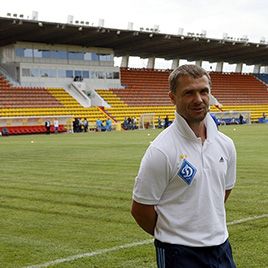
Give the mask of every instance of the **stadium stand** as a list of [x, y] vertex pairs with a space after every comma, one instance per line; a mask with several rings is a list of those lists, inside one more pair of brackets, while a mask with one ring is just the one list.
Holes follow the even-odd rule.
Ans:
[[255, 76], [247, 74], [231, 73], [210, 73], [213, 85], [213, 94], [217, 97], [219, 101], [225, 105], [237, 105], [254, 104], [252, 105], [261, 104], [267, 104], [268, 102], [267, 86], [255, 78]]
[[[168, 96], [168, 77], [171, 70], [154, 69], [154, 59], [161, 58], [172, 60], [172, 68], [178, 65], [178, 50], [182, 59], [202, 65], [202, 61], [216, 63], [216, 72], [211, 72], [213, 88], [212, 93], [223, 106], [223, 113], [243, 112], [251, 115], [251, 122], [258, 122], [263, 115], [268, 113], [268, 93], [267, 89], [268, 77], [268, 62], [265, 51], [266, 45], [261, 43], [253, 46], [245, 46], [243, 42], [231, 43], [227, 40], [210, 39], [205, 36], [198, 40], [194, 37], [173, 35], [171, 39], [161, 33], [154, 33], [154, 38], [148, 38], [148, 34], [143, 31], [138, 31], [134, 34], [132, 30], [124, 31], [124, 42], [119, 41], [117, 29], [100, 29], [94, 26], [87, 26], [82, 29], [86, 37], [81, 39], [79, 25], [67, 24], [60, 28], [58, 24], [42, 21], [42, 27], [47, 31], [45, 37], [41, 32], [35, 31], [36, 22], [27, 20], [23, 23], [17, 23], [13, 18], [0, 18], [0, 27], [3, 34], [0, 46], [0, 127], [8, 127], [11, 134], [36, 133], [42, 133], [44, 125], [44, 120], [52, 120], [60, 116], [65, 123], [76, 118], [86, 119], [89, 123], [89, 129], [94, 129], [96, 120], [112, 119], [113, 124], [117, 126], [129, 117], [143, 118], [145, 114], [153, 115], [156, 125], [159, 117], [163, 119], [168, 116], [170, 120], [174, 120], [174, 108]], [[148, 58], [147, 68], [128, 68], [128, 61], [130, 56], [138, 56], [142, 58]], [[235, 73], [223, 73], [223, 65], [232, 62], [237, 64]], [[259, 74], [243, 74], [243, 64], [254, 65], [254, 71]], [[115, 66], [115, 57], [122, 57], [121, 67]], [[217, 107], [211, 107], [211, 112], [218, 112]], [[24, 31], [34, 33], [27, 35], [20, 34]], [[260, 73], [262, 67], [266, 74]], [[133, 51], [133, 39], [136, 45]], [[230, 43], [233, 47], [230, 53]]]
[[[174, 108], [169, 99], [168, 94], [168, 85], [167, 80], [171, 70], [161, 70], [121, 68], [121, 81], [125, 88], [99, 89], [95, 91], [111, 106], [110, 108], [100, 107], [96, 107], [84, 108], [62, 88], [41, 88], [13, 87], [2, 75], [0, 78], [0, 117], [33, 116], [58, 116], [69, 115], [75, 118], [86, 118], [91, 123], [89, 128], [94, 129], [96, 119], [104, 120], [109, 116], [114, 122], [123, 122], [124, 118], [129, 117], [134, 117], [138, 118], [145, 113], [154, 113], [156, 121], [158, 117], [164, 118], [167, 114], [172, 121], [174, 118]], [[228, 73], [220, 73], [212, 72], [211, 75], [213, 86], [213, 94], [223, 105], [223, 111], [251, 111], [251, 121], [257, 122], [264, 112], [268, 114], [268, 97], [267, 86], [253, 75], [248, 74]], [[17, 127], [8, 129], [10, 134], [42, 133], [46, 132], [43, 126], [34, 126], [32, 127]], [[214, 112], [218, 110], [214, 107], [210, 110]], [[64, 129], [60, 128], [60, 133]]]
[[[66, 115], [70, 115], [74, 117], [83, 118], [93, 121], [98, 117], [104, 120], [106, 117], [101, 110], [97, 107], [84, 108], [74, 99], [62, 88], [31, 88], [23, 87], [19, 88], [10, 86], [7, 80], [1, 77], [2, 84], [0, 84], [0, 117], [29, 116], [47, 116]], [[4, 86], [3, 88], [2, 83]]]
[[[167, 113], [172, 120], [174, 116], [174, 109], [167, 95], [168, 89], [167, 80], [171, 70], [154, 70], [123, 68], [121, 74], [122, 84], [126, 87], [123, 89], [114, 89], [98, 91], [100, 95], [110, 103], [112, 107], [105, 109], [118, 120], [122, 121], [125, 116], [134, 116], [138, 117], [143, 113], [156, 113], [156, 118], [159, 116], [163, 118]], [[257, 122], [262, 113], [268, 111], [268, 93], [264, 84], [256, 79], [253, 75], [248, 74], [228, 73], [210, 73], [213, 85], [213, 94], [223, 105], [223, 111], [251, 111], [252, 122]], [[107, 96], [111, 94], [116, 102], [112, 102]], [[216, 112], [218, 108], [212, 107], [210, 111]], [[121, 107], [116, 104], [121, 102]]]

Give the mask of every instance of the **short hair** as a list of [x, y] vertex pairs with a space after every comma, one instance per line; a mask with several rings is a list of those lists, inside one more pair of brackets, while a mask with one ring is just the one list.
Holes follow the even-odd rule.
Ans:
[[173, 70], [169, 76], [168, 80], [169, 84], [169, 89], [174, 93], [175, 93], [179, 82], [179, 78], [183, 76], [189, 76], [196, 79], [197, 78], [199, 78], [205, 75], [208, 78], [210, 87], [212, 85], [210, 76], [208, 72], [204, 69], [203, 68], [196, 65], [188, 64], [180, 66]]

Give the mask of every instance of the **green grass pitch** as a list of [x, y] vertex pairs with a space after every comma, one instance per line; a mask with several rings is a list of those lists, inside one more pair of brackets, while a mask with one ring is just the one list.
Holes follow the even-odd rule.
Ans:
[[[151, 239], [149, 235], [145, 234], [135, 223], [130, 214], [131, 197], [134, 180], [144, 151], [160, 130], [139, 130], [104, 133], [69, 134], [0, 137], [0, 164], [1, 168], [0, 185], [0, 267], [7, 268], [35, 267], [78, 268], [94, 267], [105, 268], [143, 268], [156, 267], [154, 247], [152, 243], [120, 249], [119, 246]], [[238, 268], [268, 268], [268, 210], [268, 125], [257, 125], [229, 126], [220, 127], [221, 131], [232, 137], [236, 145], [238, 156], [237, 183], [226, 205], [228, 222], [249, 218], [253, 219], [228, 226], [235, 260]], [[92, 252], [99, 253], [55, 264], [55, 260]], [[34, 266], [52, 261], [51, 265]], [[254, 216], [267, 215], [255, 220]], [[116, 250], [110, 251], [114, 246]]]

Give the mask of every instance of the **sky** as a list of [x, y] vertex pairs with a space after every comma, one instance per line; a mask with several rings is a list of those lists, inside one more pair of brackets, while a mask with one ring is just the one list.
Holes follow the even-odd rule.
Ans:
[[90, 25], [98, 26], [99, 19], [104, 19], [104, 27], [113, 28], [127, 29], [129, 22], [133, 23], [133, 29], [138, 31], [141, 27], [146, 28], [153, 28], [157, 25], [161, 33], [178, 34], [179, 28], [183, 28], [183, 34], [187, 34], [188, 32], [199, 33], [206, 31], [207, 37], [221, 39], [224, 33], [231, 37], [239, 38], [247, 36], [250, 42], [258, 42], [264, 38], [268, 43], [268, 18], [267, 14], [268, 10], [268, 0], [160, 0], [77, 0], [73, 1], [51, 0], [42, 1], [34, 0], [8, 0], [0, 7], [0, 16], [4, 16], [8, 13], [24, 14], [24, 18], [31, 17], [33, 11], [38, 11], [38, 20], [66, 23], [68, 15], [72, 15], [74, 20], [85, 21], [89, 21]]

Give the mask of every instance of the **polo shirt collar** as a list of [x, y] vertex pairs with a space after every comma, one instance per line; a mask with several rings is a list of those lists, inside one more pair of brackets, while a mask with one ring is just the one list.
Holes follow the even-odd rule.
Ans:
[[[189, 126], [185, 119], [180, 115], [176, 112], [175, 113], [175, 124], [180, 134], [186, 138], [197, 141], [201, 140], [197, 137], [193, 131]], [[207, 137], [206, 140], [209, 140], [207, 141], [214, 139], [218, 132], [217, 127], [214, 121], [211, 117], [209, 113], [208, 112], [204, 120], [206, 128], [207, 133]]]

